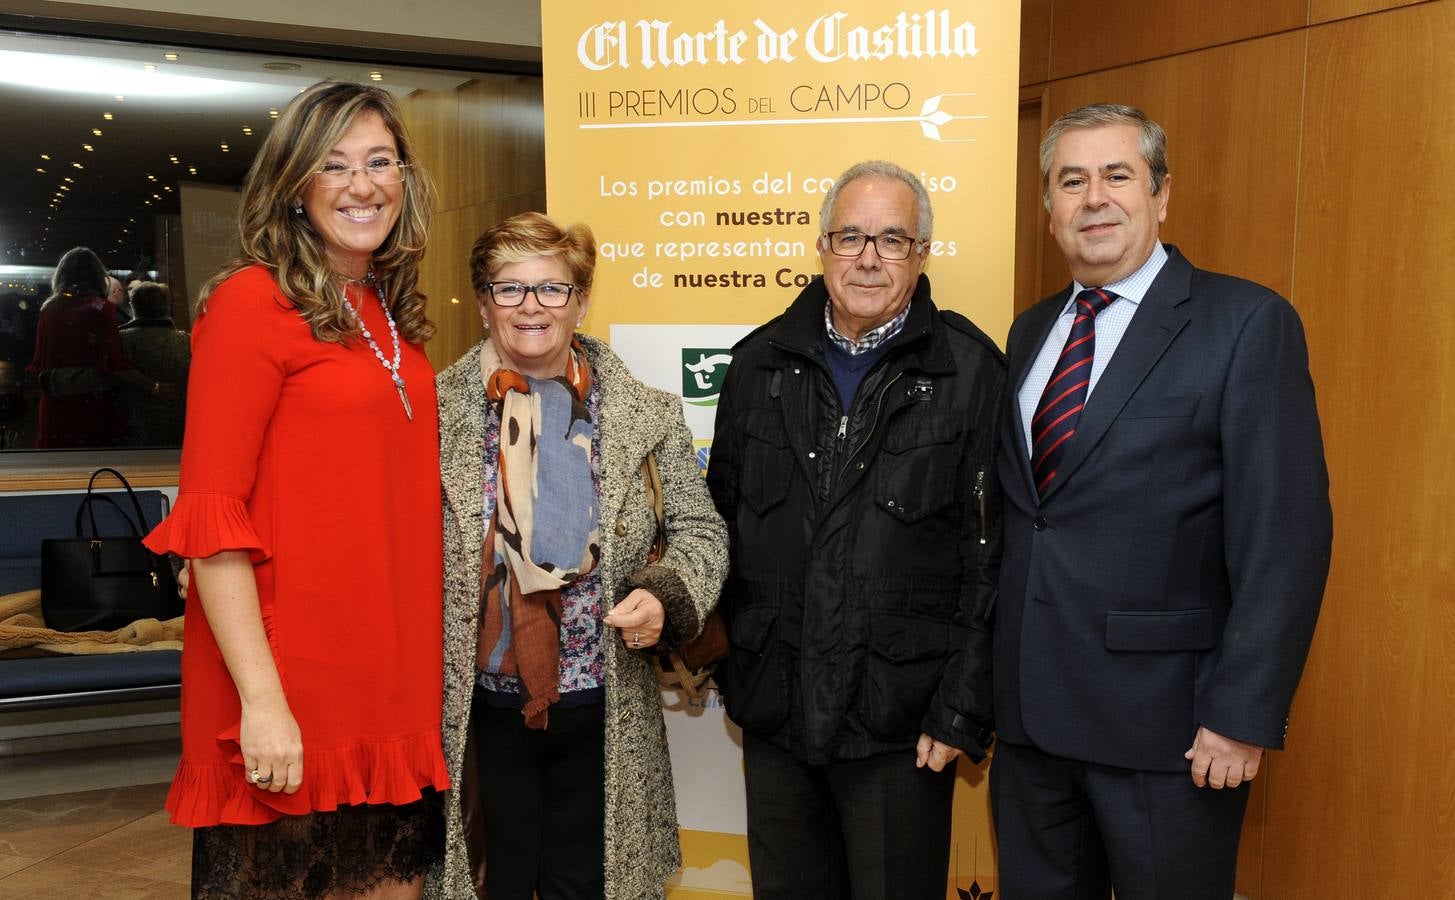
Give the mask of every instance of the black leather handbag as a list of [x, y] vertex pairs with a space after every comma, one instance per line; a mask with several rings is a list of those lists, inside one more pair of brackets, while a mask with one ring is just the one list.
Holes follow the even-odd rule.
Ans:
[[[173, 569], [168, 558], [152, 554], [140, 541], [149, 528], [141, 505], [126, 478], [114, 468], [100, 468], [93, 473], [75, 515], [75, 538], [43, 539], [41, 547], [42, 613], [47, 627], [59, 631], [114, 631], [143, 618], [168, 619], [183, 614], [183, 602], [178, 596]], [[104, 537], [98, 534], [95, 507], [99, 502], [112, 506], [129, 527], [130, 535]], [[124, 486], [135, 513], [135, 520], [110, 497], [94, 493], [96, 479], [103, 474], [111, 474]], [[90, 536], [83, 535], [83, 520], [89, 520]]]

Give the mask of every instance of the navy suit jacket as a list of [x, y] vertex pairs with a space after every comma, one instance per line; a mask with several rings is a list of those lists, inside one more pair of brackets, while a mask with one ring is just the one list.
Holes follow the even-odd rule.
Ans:
[[1019, 316], [1008, 337], [1010, 407], [1002, 418], [999, 472], [1005, 499], [1005, 550], [994, 622], [995, 715], [1000, 739], [1089, 762], [1153, 771], [1183, 770], [1197, 726], [1264, 747], [1281, 748], [1287, 727], [1287, 711], [1306, 658], [1327, 576], [1332, 535], [1326, 466], [1301, 321], [1292, 306], [1271, 290], [1244, 280], [1196, 269], [1170, 245], [1168, 257], [1091, 395], [1047, 497], [1039, 499], [1032, 481], [1017, 394], [1065, 302], [1069, 287]]

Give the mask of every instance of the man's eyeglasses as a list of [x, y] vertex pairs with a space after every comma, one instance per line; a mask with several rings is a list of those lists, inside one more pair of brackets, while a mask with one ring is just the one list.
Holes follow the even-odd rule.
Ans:
[[372, 183], [379, 185], [397, 184], [404, 180], [404, 170], [411, 165], [402, 161], [379, 157], [368, 160], [363, 166], [351, 167], [336, 161], [327, 162], [314, 173], [319, 184], [324, 187], [335, 188], [348, 186], [357, 172], [364, 172]]
[[889, 233], [870, 235], [856, 231], [836, 231], [825, 233], [829, 250], [837, 256], [855, 258], [860, 256], [868, 244], [873, 244], [879, 257], [886, 260], [905, 260], [920, 242], [905, 234]]
[[572, 284], [561, 282], [545, 282], [534, 285], [528, 285], [517, 282], [501, 281], [488, 283], [484, 286], [497, 307], [514, 307], [522, 304], [527, 294], [534, 293], [539, 304], [544, 307], [557, 308], [566, 306], [576, 288]]

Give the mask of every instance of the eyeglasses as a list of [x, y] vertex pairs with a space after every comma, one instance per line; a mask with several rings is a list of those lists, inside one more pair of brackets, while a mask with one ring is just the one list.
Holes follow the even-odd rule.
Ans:
[[534, 285], [528, 285], [517, 282], [501, 281], [487, 283], [485, 287], [493, 301], [500, 307], [514, 307], [522, 304], [527, 294], [534, 293], [539, 304], [544, 307], [557, 308], [566, 306], [576, 288], [572, 284], [560, 282], [545, 282]]
[[397, 184], [404, 180], [404, 170], [411, 165], [400, 160], [392, 160], [380, 157], [368, 160], [363, 166], [351, 167], [336, 161], [326, 162], [314, 173], [321, 186], [332, 188], [345, 187], [351, 184], [354, 175], [359, 172], [364, 172], [372, 183], [379, 185]]
[[904, 234], [886, 233], [871, 235], [856, 231], [836, 231], [826, 233], [829, 250], [837, 256], [855, 258], [860, 256], [869, 244], [873, 244], [879, 257], [886, 260], [906, 260], [917, 244], [922, 247], [923, 243]]

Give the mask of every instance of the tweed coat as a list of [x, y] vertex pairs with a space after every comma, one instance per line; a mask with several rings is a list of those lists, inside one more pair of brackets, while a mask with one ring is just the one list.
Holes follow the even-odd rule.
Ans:
[[[679, 398], [640, 383], [605, 343], [584, 335], [580, 340], [599, 386], [601, 570], [603, 614], [636, 586], [648, 587], [661, 599], [668, 615], [663, 640], [695, 637], [716, 600], [727, 568], [727, 535], [697, 469]], [[464, 770], [479, 628], [481, 548], [484, 536], [482, 471], [486, 402], [478, 345], [438, 376], [445, 557], [443, 742], [452, 788], [445, 796], [447, 847], [445, 859], [427, 878], [426, 897], [472, 898], [473, 880], [463, 832], [459, 788]], [[659, 688], [645, 654], [629, 650], [615, 629], [604, 629], [606, 697], [605, 749], [605, 886], [609, 900], [639, 900], [664, 897], [664, 884], [681, 864], [676, 809]], [[662, 478], [668, 543], [666, 554], [658, 565], [645, 566], [657, 524], [647, 501], [641, 466], [649, 451], [655, 451]]]

